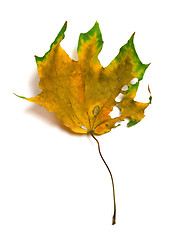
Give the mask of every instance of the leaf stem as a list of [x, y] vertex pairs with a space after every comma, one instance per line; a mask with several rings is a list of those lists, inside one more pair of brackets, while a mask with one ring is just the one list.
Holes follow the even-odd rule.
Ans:
[[101, 157], [105, 165], [109, 172], [111, 178], [113, 191], [114, 208], [114, 212], [112, 220], [112, 225], [116, 224], [116, 206], [115, 195], [115, 191], [113, 177], [111, 172], [105, 160], [104, 159], [100, 150], [100, 146], [99, 142], [93, 134], [94, 133], [90, 132], [91, 136], [94, 138], [98, 145], [98, 150]]

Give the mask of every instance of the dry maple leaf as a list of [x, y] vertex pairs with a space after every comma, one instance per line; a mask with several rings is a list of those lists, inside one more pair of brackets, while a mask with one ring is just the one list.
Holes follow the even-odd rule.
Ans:
[[[78, 54], [78, 61], [72, 60], [62, 48], [60, 44], [64, 37], [64, 33], [67, 26], [67, 21], [65, 23], [55, 40], [50, 46], [50, 50], [42, 57], [35, 56], [39, 78], [40, 78], [39, 87], [42, 91], [39, 95], [29, 98], [21, 97], [27, 100], [38, 104], [44, 107], [51, 112], [55, 112], [57, 117], [69, 128], [76, 133], [90, 133], [95, 140], [97, 141], [99, 152], [111, 176], [113, 188], [114, 204], [113, 224], [115, 224], [116, 212], [114, 185], [111, 172], [103, 158], [101, 153], [99, 143], [94, 135], [100, 135], [108, 132], [115, 127], [118, 122], [122, 121], [126, 118], [129, 119], [128, 127], [137, 123], [145, 116], [144, 111], [151, 102], [151, 96], [149, 103], [141, 103], [134, 100], [140, 82], [149, 64], [142, 64], [135, 50], [133, 41], [134, 33], [129, 40], [120, 50], [118, 54], [112, 62], [105, 68], [100, 64], [98, 57], [103, 45], [102, 35], [97, 22], [87, 33], [81, 33], [79, 39], [77, 50]], [[115, 106], [119, 107], [119, 116], [113, 118], [109, 115]], [[121, 93], [123, 96], [122, 100], [116, 103], [115, 99]], [[135, 78], [138, 80], [134, 85], [130, 82]], [[126, 90], [123, 89], [126, 85]]]

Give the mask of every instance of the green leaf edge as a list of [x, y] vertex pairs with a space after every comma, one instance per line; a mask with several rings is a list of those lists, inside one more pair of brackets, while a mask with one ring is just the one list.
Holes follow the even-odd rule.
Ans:
[[50, 50], [45, 53], [43, 57], [39, 57], [35, 55], [35, 56], [36, 63], [38, 66], [39, 62], [43, 62], [46, 58], [48, 54], [52, 49], [53, 45], [56, 45], [57, 44], [59, 39], [62, 37], [63, 40], [65, 36], [64, 32], [65, 33], [67, 26], [67, 21], [66, 21], [58, 34], [54, 41], [50, 46]]
[[131, 91], [135, 89], [136, 93], [137, 92], [139, 85], [139, 81], [138, 81], [134, 84], [132, 84], [130, 83], [127, 90], [126, 91], [127, 94], [131, 92]]
[[139, 81], [143, 79], [144, 74], [146, 70], [150, 64], [143, 64], [140, 59], [136, 51], [134, 43], [134, 37], [135, 33], [133, 33], [127, 43], [121, 47], [117, 56], [116, 56], [114, 60], [118, 62], [120, 62], [122, 57], [123, 57], [123, 56], [127, 51], [131, 50], [131, 53], [134, 59], [134, 61], [137, 65], [136, 70], [135, 68], [135, 72], [139, 72], [139, 71], [141, 72], [138, 78]]
[[127, 127], [130, 127], [135, 125], [141, 121], [139, 121], [135, 120], [137, 119], [133, 120], [132, 119], [127, 123]]
[[83, 42], [86, 42], [90, 40], [90, 38], [96, 34], [97, 36], [98, 41], [96, 42], [98, 42], [97, 47], [98, 50], [99, 48], [98, 54], [101, 51], [103, 44], [102, 34], [100, 30], [99, 23], [96, 21], [93, 27], [86, 33], [81, 33], [79, 36], [77, 51], [79, 53], [81, 50], [82, 45], [83, 47]]
[[149, 104], [152, 104], [152, 96], [150, 94], [149, 100]]

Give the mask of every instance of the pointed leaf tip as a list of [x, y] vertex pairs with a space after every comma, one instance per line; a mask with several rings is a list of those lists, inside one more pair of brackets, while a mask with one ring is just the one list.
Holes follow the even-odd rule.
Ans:
[[81, 51], [82, 51], [89, 48], [94, 49], [94, 50], [97, 49], [97, 54], [101, 51], [103, 43], [102, 36], [99, 25], [100, 24], [96, 21], [92, 28], [87, 32], [86, 33], [82, 33], [80, 34], [78, 44], [77, 51], [80, 58]]
[[128, 42], [134, 45], [134, 41], [135, 31], [131, 36]]
[[18, 95], [14, 93], [13, 92], [14, 95], [20, 98], [25, 99], [26, 99], [26, 97]]
[[132, 34], [130, 39], [133, 41], [134, 40], [135, 32]]
[[65, 32], [67, 28], [67, 21], [66, 21], [61, 29], [58, 34], [54, 41], [50, 46], [50, 50], [45, 53], [43, 57], [39, 57], [35, 55], [34, 58], [35, 56], [36, 63], [38, 67], [39, 63], [44, 61], [49, 53], [50, 53], [54, 45], [60, 44], [60, 42], [64, 39], [65, 35]]
[[139, 121], [136, 120], [136, 119], [132, 119], [128, 122], [127, 126], [128, 128], [133, 126], [137, 124]]

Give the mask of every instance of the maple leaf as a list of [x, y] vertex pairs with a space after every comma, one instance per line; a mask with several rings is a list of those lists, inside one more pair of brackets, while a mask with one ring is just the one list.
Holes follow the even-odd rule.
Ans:
[[[80, 34], [77, 50], [79, 61], [72, 60], [62, 48], [60, 44], [64, 37], [64, 33], [67, 26], [67, 21], [52, 44], [51, 43], [50, 50], [42, 57], [35, 56], [39, 78], [40, 78], [39, 87], [43, 91], [35, 97], [25, 98], [27, 100], [38, 104], [44, 107], [51, 112], [55, 112], [57, 117], [62, 121], [64, 125], [68, 127], [73, 131], [77, 133], [91, 133], [99, 135], [109, 132], [113, 128], [117, 122], [122, 121], [127, 117], [130, 121], [127, 126], [131, 126], [140, 121], [144, 116], [144, 110], [150, 103], [139, 103], [134, 101], [139, 84], [149, 64], [142, 64], [135, 50], [133, 41], [134, 33], [127, 43], [120, 49], [119, 53], [111, 63], [105, 68], [101, 65], [98, 59], [98, 55], [102, 49], [103, 43], [101, 32], [97, 21], [92, 29], [86, 33]], [[111, 118], [110, 114], [114, 106], [120, 107], [120, 114], [115, 118]], [[115, 99], [121, 92], [124, 96], [121, 102], [116, 102]], [[137, 83], [133, 85], [129, 82], [135, 78], [139, 79]], [[128, 85], [128, 90], [122, 91], [124, 85]]]
[[[94, 136], [94, 134], [99, 135], [109, 132], [113, 128], [115, 128], [117, 123], [125, 119], [129, 119], [127, 126], [130, 127], [141, 121], [144, 117], [144, 111], [151, 102], [151, 95], [149, 103], [141, 103], [134, 100], [139, 85], [149, 64], [143, 64], [140, 60], [136, 52], [133, 41], [134, 33], [125, 45], [121, 47], [119, 53], [111, 63], [105, 68], [101, 65], [98, 57], [103, 45], [102, 35], [99, 26], [98, 22], [86, 33], [80, 33], [77, 50], [78, 56], [78, 61], [72, 60], [59, 44], [64, 38], [64, 33], [67, 26], [67, 21], [65, 23], [55, 40], [51, 45], [49, 51], [42, 57], [35, 56], [39, 78], [40, 78], [39, 87], [43, 91], [35, 97], [28, 98], [22, 97], [27, 100], [38, 104], [44, 107], [51, 112], [55, 112], [57, 117], [69, 128], [76, 133], [90, 133], [97, 142], [100, 155], [106, 166], [111, 176], [113, 188], [114, 206], [113, 225], [115, 221], [116, 212], [114, 186], [112, 175], [106, 163], [101, 154], [98, 140]], [[120, 110], [118, 116], [113, 119], [110, 115], [115, 105]], [[123, 96], [122, 100], [118, 102], [114, 99], [121, 93]], [[130, 82], [136, 77], [137, 81], [134, 85]], [[126, 85], [126, 90], [123, 89]]]

